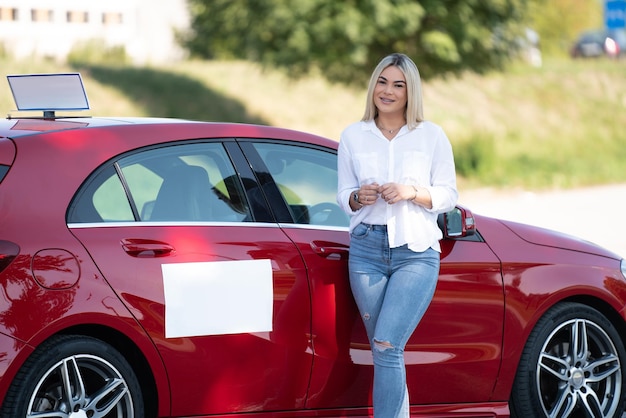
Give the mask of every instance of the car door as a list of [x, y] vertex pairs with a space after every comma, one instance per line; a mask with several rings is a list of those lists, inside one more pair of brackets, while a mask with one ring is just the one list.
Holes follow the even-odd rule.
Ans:
[[427, 312], [417, 329], [409, 340], [406, 350], [407, 376], [413, 403], [421, 405], [484, 402], [490, 400], [497, 378], [501, 363], [504, 313], [504, 297], [500, 261], [477, 233], [465, 239], [444, 239], [440, 242], [442, 247], [440, 273], [435, 295]]
[[184, 416], [296, 409], [303, 407], [312, 364], [310, 334], [311, 308], [305, 265], [294, 245], [271, 218], [267, 202], [236, 144], [231, 141], [192, 141], [142, 149], [123, 155], [100, 169], [86, 182], [70, 207], [68, 219], [71, 230], [89, 252], [106, 280], [138, 320], [159, 351], [168, 373], [172, 416]]
[[[312, 335], [315, 357], [307, 408], [369, 407], [371, 403], [371, 387], [373, 375], [372, 359], [366, 333], [350, 291], [347, 269], [349, 238], [347, 230], [348, 218], [342, 217], [336, 204], [336, 188], [337, 180], [336, 153], [332, 150], [283, 144], [257, 142], [243, 147], [254, 168], [269, 173], [283, 199], [272, 199], [273, 205], [283, 202], [291, 216], [282, 220], [281, 227], [301, 252], [309, 274], [312, 303]], [[478, 235], [464, 239], [446, 239], [441, 241], [442, 248], [440, 277], [434, 299], [422, 322], [406, 346], [407, 379], [412, 405], [486, 401], [490, 398], [500, 365], [502, 337], [503, 294], [499, 260]]]
[[303, 257], [309, 276], [312, 306], [312, 340], [315, 357], [311, 384], [307, 401], [307, 408], [339, 407], [361, 405], [365, 404], [369, 385], [368, 379], [362, 377], [360, 367], [353, 362], [350, 355], [353, 330], [359, 335], [365, 332], [352, 297], [349, 284], [347, 263], [349, 240], [348, 228], [349, 218], [336, 203], [337, 185], [337, 165], [336, 152], [328, 148], [267, 141], [242, 142], [242, 148], [258, 176], [266, 178], [265, 187], [278, 197], [272, 199], [273, 209], [279, 216], [280, 225], [286, 235], [293, 241]]

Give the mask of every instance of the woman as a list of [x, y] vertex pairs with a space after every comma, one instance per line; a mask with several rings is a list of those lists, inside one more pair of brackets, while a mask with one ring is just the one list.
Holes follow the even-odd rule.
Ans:
[[441, 232], [437, 224], [437, 214], [452, 210], [457, 200], [455, 166], [450, 142], [441, 128], [423, 117], [420, 76], [415, 64], [407, 55], [394, 53], [384, 58], [375, 69], [370, 79], [365, 112], [362, 120], [347, 127], [341, 135], [338, 158], [338, 204], [351, 216], [350, 227], [351, 240], [349, 258], [350, 284], [370, 341], [374, 364], [373, 404], [375, 418], [409, 417], [409, 404], [404, 359], [404, 347], [432, 300], [438, 277]]

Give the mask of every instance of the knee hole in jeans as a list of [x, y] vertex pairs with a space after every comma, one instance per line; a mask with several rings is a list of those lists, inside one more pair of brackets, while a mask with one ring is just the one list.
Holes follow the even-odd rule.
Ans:
[[392, 344], [388, 341], [382, 341], [374, 339], [374, 347], [379, 351], [385, 351], [394, 348]]

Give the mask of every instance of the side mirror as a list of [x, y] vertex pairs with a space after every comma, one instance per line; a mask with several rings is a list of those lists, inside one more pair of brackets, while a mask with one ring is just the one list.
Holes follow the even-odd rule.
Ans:
[[473, 214], [469, 210], [459, 206], [446, 213], [439, 215], [438, 222], [445, 238], [459, 238], [474, 235], [476, 230], [475, 225], [475, 220]]

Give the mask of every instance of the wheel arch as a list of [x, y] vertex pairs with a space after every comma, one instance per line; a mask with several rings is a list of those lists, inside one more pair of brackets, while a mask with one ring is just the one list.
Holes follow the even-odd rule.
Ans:
[[602, 299], [596, 297], [583, 295], [575, 297], [567, 298], [558, 303], [568, 302], [579, 303], [594, 308], [607, 318], [616, 329], [624, 346], [626, 347], [626, 321], [614, 307]]
[[503, 367], [508, 363], [504, 362], [500, 373], [500, 377], [495, 386], [492, 399], [509, 399], [513, 388], [513, 382], [518, 369], [524, 347], [525, 347], [532, 332], [535, 328], [540, 320], [554, 307], [566, 302], [577, 303], [593, 308], [606, 317], [609, 322], [615, 327], [620, 337], [622, 343], [626, 348], [626, 322], [614, 306], [596, 295], [574, 295], [557, 300], [553, 300], [541, 308], [536, 310], [529, 327], [521, 340], [515, 343], [516, 348], [510, 352], [515, 358], [509, 358], [509, 367]]
[[[622, 384], [626, 379], [626, 375], [624, 369], [626, 354], [626, 348], [624, 332], [626, 328], [624, 323], [624, 319], [617, 310], [606, 301], [589, 295], [584, 295], [573, 297], [565, 298], [553, 304], [539, 315], [537, 320], [530, 329], [529, 337], [524, 340], [524, 353], [534, 332], [539, 323], [544, 323], [543, 319], [549, 314], [553, 320], [557, 318], [554, 313], [560, 310], [564, 312], [563, 309], [570, 310], [578, 305], [595, 311], [594, 315], [598, 315], [606, 321], [614, 328], [610, 332], [607, 328], [604, 332], [609, 334], [613, 334], [616, 353], [620, 353], [619, 355], [623, 362], [621, 366], [622, 374], [621, 380]], [[516, 375], [515, 379], [516, 383], [512, 387], [513, 391], [509, 394], [509, 400], [511, 403], [515, 393], [517, 396], [517, 402], [530, 402], [530, 397], [527, 393], [520, 397], [520, 388], [515, 389], [519, 372], [517, 372], [521, 364], [531, 364], [526, 361], [525, 356], [521, 356], [516, 367]], [[520, 416], [514, 409], [512, 404], [510, 404], [511, 417], [527, 416], [528, 411], [523, 412]], [[624, 398], [621, 398], [617, 407], [624, 411]], [[579, 313], [573, 312], [574, 317], [579, 317]], [[520, 376], [528, 376], [525, 372]], [[598, 397], [598, 399], [603, 399], [603, 397]], [[604, 334], [609, 338], [611, 336]], [[616, 397], [610, 397], [612, 400]], [[602, 328], [602, 325], [597, 325]]]
[[[38, 344], [39, 345], [59, 335], [70, 335], [83, 336], [95, 338], [110, 345], [122, 354], [126, 359], [132, 368], [139, 381], [144, 401], [146, 417], [154, 417], [158, 416], [159, 403], [164, 401], [159, 399], [156, 379], [147, 358], [141, 350], [128, 336], [117, 330], [100, 324], [80, 324], [65, 328], [49, 336]], [[166, 400], [169, 406], [169, 399]]]
[[[137, 330], [123, 321], [108, 322], [104, 324], [96, 318], [84, 314], [80, 316], [86, 316], [81, 323], [67, 324], [68, 320], [56, 322], [17, 348], [8, 368], [0, 376], [0, 396], [4, 396], [13, 382], [17, 374], [27, 361], [42, 344], [58, 336], [69, 335], [90, 337], [100, 340], [116, 349], [127, 361], [138, 379], [145, 402], [146, 418], [165, 415], [169, 415], [171, 408], [169, 381], [165, 367], [158, 350], [145, 334], [136, 335]], [[4, 402], [0, 397], [0, 406]], [[17, 346], [15, 341], [11, 346]]]
[[112, 346], [124, 356], [132, 368], [139, 380], [144, 401], [145, 411], [145, 417], [154, 417], [158, 416], [159, 403], [163, 401], [159, 399], [156, 379], [148, 360], [142, 351], [128, 336], [112, 328], [97, 324], [80, 324], [65, 329], [57, 333], [48, 337], [48, 339], [52, 338], [57, 335], [77, 335], [93, 337], [102, 341]]

